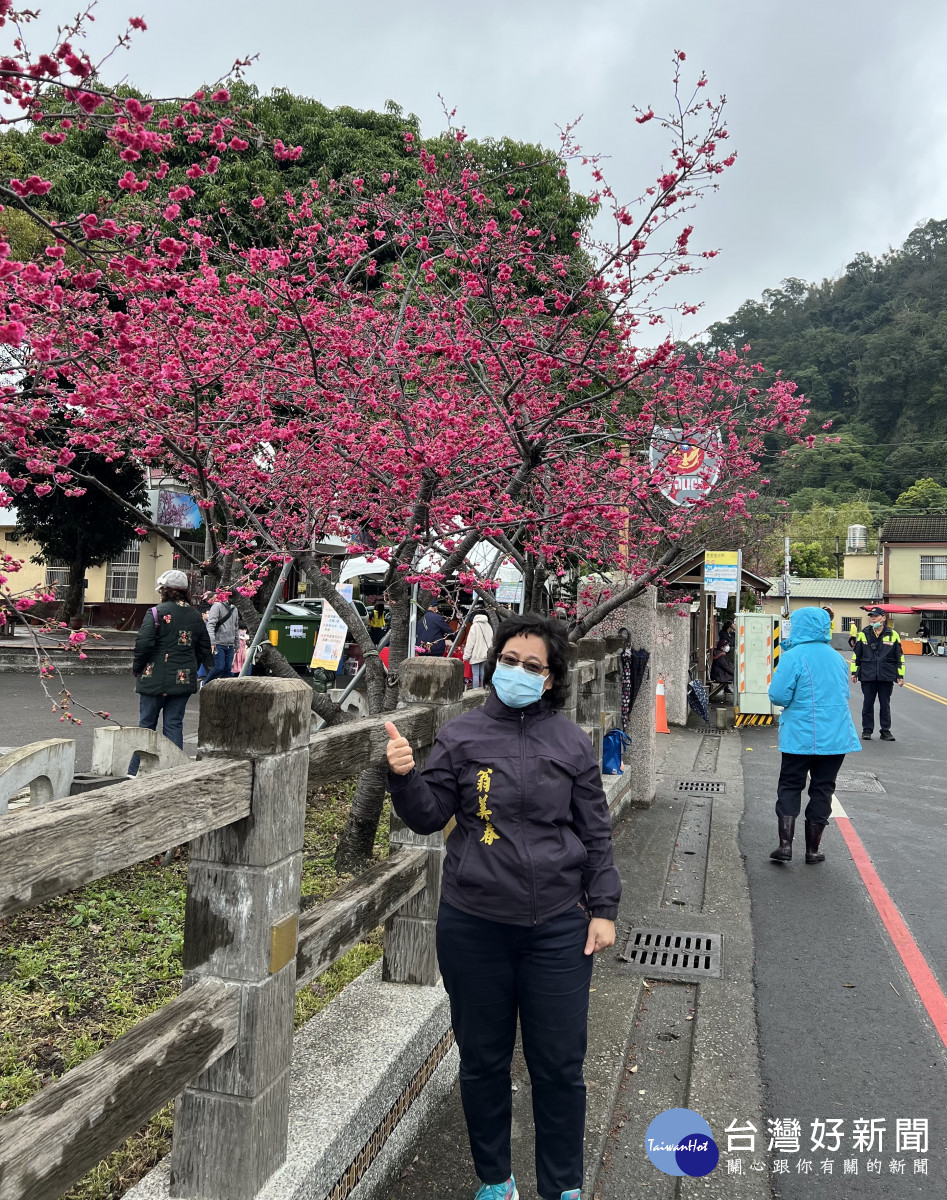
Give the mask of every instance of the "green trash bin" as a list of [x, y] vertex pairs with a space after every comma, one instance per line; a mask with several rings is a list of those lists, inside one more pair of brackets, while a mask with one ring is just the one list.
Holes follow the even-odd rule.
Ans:
[[300, 674], [309, 674], [321, 617], [321, 607], [298, 605], [289, 602], [276, 604], [267, 627], [267, 638]]

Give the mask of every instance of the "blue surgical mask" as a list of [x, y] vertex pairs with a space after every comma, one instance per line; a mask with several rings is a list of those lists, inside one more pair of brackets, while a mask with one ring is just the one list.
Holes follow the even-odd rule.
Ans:
[[507, 706], [515, 709], [524, 708], [541, 699], [546, 681], [544, 677], [528, 673], [521, 668], [513, 668], [498, 662], [493, 672], [491, 684], [499, 699]]

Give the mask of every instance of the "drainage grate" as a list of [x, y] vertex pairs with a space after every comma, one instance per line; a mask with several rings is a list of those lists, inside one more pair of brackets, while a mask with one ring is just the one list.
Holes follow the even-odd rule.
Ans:
[[869, 772], [843, 771], [839, 772], [836, 784], [836, 791], [867, 793], [884, 793], [885, 789], [876, 777]]
[[662, 929], [631, 929], [624, 951], [619, 958], [649, 975], [695, 978], [721, 978], [723, 966], [723, 939], [720, 933], [691, 932]]
[[724, 782], [708, 780], [695, 780], [678, 780], [675, 789], [678, 793], [690, 793], [719, 794], [725, 792], [726, 786]]

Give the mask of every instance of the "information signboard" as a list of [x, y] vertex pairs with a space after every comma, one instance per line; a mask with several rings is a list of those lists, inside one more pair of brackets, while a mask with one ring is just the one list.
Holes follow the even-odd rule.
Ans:
[[704, 573], [704, 591], [716, 594], [722, 593], [737, 594], [741, 568], [741, 550], [716, 551], [706, 550], [705, 554]]
[[[344, 652], [344, 647], [349, 638], [348, 628], [345, 622], [328, 603], [324, 603], [319, 629], [310, 666], [314, 669], [321, 668], [332, 671], [337, 671]], [[336, 591], [351, 603], [353, 596], [353, 584], [336, 584]]]

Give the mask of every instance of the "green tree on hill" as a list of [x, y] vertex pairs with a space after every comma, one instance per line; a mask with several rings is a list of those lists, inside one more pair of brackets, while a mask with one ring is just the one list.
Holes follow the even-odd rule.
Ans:
[[896, 507], [907, 507], [926, 511], [947, 510], [947, 488], [939, 484], [932, 478], [918, 479], [914, 484], [899, 495], [895, 501]]
[[940, 477], [947, 452], [947, 221], [932, 220], [914, 229], [901, 247], [876, 258], [864, 253], [856, 255], [839, 278], [812, 284], [793, 278], [743, 304], [728, 320], [713, 324], [707, 333], [713, 349], [748, 343], [771, 377], [778, 372], [795, 380], [811, 405], [810, 429], [817, 441], [811, 449], [796, 449], [769, 472], [776, 490], [788, 496], [802, 488], [826, 488], [836, 497], [850, 499], [863, 490], [890, 503], [920, 477]]

